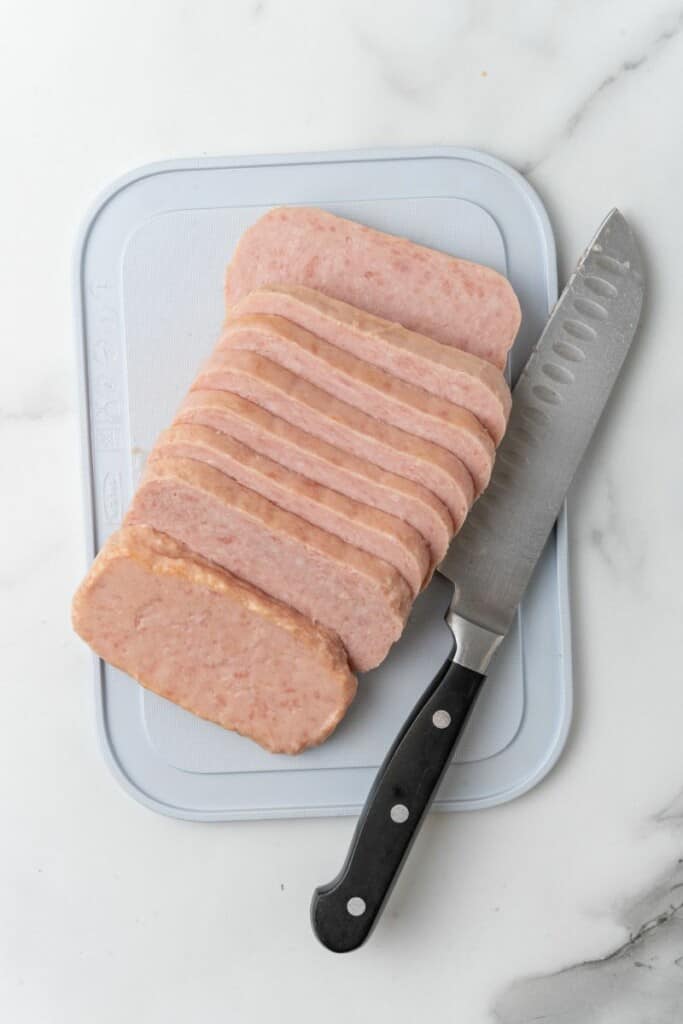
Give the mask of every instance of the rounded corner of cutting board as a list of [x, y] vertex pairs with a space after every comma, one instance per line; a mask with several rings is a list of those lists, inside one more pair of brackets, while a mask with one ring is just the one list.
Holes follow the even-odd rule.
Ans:
[[108, 718], [104, 690], [104, 664], [97, 655], [93, 655], [93, 682], [95, 689], [95, 721], [98, 739], [103, 759], [111, 776], [120, 788], [130, 797], [143, 806], [165, 816], [195, 818], [195, 813], [184, 815], [180, 809], [169, 805], [144, 789], [142, 785], [138, 784], [124, 765], [124, 760], [117, 749]]
[[472, 149], [456, 149], [452, 153], [461, 157], [465, 157], [472, 162], [489, 167], [511, 183], [527, 200], [537, 218], [546, 249], [546, 263], [551, 275], [549, 283], [549, 304], [553, 305], [557, 295], [557, 254], [554, 233], [546, 207], [538, 191], [522, 173], [501, 159], [489, 153]]
[[159, 175], [201, 166], [201, 161], [190, 159], [176, 159], [178, 160], [154, 161], [137, 166], [115, 178], [98, 191], [85, 210], [75, 235], [73, 255], [76, 273], [74, 278], [79, 279], [90, 237], [104, 211], [119, 197], [145, 180]]

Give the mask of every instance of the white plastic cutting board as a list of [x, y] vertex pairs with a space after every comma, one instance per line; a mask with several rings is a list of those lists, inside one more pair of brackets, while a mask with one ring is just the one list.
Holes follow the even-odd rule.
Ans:
[[[523, 325], [511, 359], [513, 377], [537, 338], [556, 296], [554, 245], [544, 208], [526, 182], [508, 167], [482, 154], [452, 149], [205, 160], [157, 165], [134, 172], [109, 190], [89, 217], [78, 250], [77, 310], [83, 393], [83, 427], [90, 556], [118, 525], [157, 433], [168, 425], [201, 360], [212, 350], [223, 315], [222, 283], [225, 267], [242, 232], [272, 205], [299, 203], [313, 205], [495, 268], [509, 277], [522, 303]], [[99, 727], [105, 753], [121, 782], [138, 799], [164, 813], [200, 820], [357, 813], [376, 770], [401, 723], [448, 653], [452, 639], [443, 621], [451, 586], [438, 575], [417, 602], [403, 638], [382, 667], [362, 678], [358, 696], [344, 723], [323, 746], [294, 758], [268, 754], [249, 741], [199, 719], [148, 692], [121, 673], [96, 661]], [[566, 522], [563, 515], [536, 573], [515, 627], [505, 642], [434, 805], [443, 809], [468, 809], [500, 803], [528, 789], [548, 771], [561, 751], [571, 717], [571, 669], [567, 582]]]

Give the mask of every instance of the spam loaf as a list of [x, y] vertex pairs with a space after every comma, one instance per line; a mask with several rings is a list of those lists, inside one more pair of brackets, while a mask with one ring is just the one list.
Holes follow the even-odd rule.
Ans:
[[271, 210], [244, 233], [226, 275], [227, 318], [215, 350], [200, 370], [172, 425], [159, 438], [121, 529], [105, 545], [73, 600], [73, 626], [100, 656], [187, 710], [239, 732], [273, 751], [296, 753], [324, 740], [341, 720], [357, 688], [353, 673], [376, 667], [402, 633], [414, 597], [426, 585], [474, 501], [487, 485], [510, 410], [510, 394], [501, 371], [520, 322], [519, 304], [508, 282], [495, 272], [312, 208]]

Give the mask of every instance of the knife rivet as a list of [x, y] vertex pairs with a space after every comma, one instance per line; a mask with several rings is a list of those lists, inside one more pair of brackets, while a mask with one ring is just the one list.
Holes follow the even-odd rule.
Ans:
[[348, 914], [355, 917], [361, 916], [365, 913], [366, 907], [366, 902], [360, 897], [351, 897], [347, 902], [346, 907]]
[[442, 709], [435, 711], [432, 717], [432, 721], [434, 726], [439, 729], [446, 729], [451, 723], [451, 715], [445, 710]]
[[391, 819], [396, 823], [401, 824], [408, 820], [409, 814], [408, 808], [402, 804], [396, 804], [391, 807], [390, 814]]

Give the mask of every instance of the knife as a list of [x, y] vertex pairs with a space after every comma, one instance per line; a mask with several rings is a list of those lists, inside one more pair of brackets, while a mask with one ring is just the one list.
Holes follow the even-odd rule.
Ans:
[[644, 294], [642, 263], [632, 230], [616, 208], [606, 218], [572, 274], [516, 384], [507, 432], [499, 449], [491, 482], [452, 544], [439, 571], [454, 583], [453, 597], [446, 619], [454, 638], [451, 654], [404, 724], [377, 775], [359, 819], [345, 863], [335, 880], [314, 890], [311, 908], [312, 927], [320, 941], [333, 952], [349, 952], [364, 943], [379, 917], [452, 756], [496, 650], [506, 634], [557, 517], [568, 488], [603, 411], [636, 332]]

